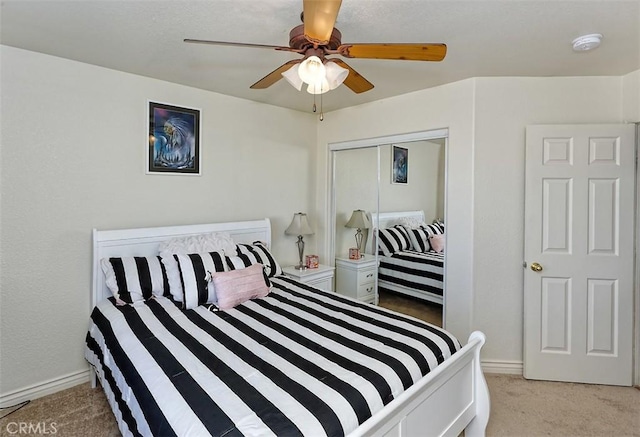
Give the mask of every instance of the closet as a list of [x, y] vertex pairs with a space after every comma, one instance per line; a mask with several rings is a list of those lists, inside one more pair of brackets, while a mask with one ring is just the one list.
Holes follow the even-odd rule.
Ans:
[[[373, 229], [377, 225], [386, 226], [385, 221], [389, 213], [424, 212], [424, 222], [430, 224], [436, 219], [445, 220], [447, 129], [413, 134], [395, 136], [391, 138], [362, 140], [330, 145], [331, 178], [330, 187], [331, 210], [329, 214], [330, 256], [334, 257], [336, 268], [336, 290], [366, 302], [379, 303], [383, 306], [390, 302], [396, 310], [414, 315], [416, 310], [423, 311], [425, 301], [402, 293], [379, 293], [379, 270], [380, 258]], [[349, 259], [350, 249], [357, 247], [356, 228], [346, 226], [357, 210], [363, 210], [368, 218], [368, 229], [363, 229], [362, 259]], [[431, 311], [439, 313], [438, 318], [442, 318], [442, 306], [428, 302]]]

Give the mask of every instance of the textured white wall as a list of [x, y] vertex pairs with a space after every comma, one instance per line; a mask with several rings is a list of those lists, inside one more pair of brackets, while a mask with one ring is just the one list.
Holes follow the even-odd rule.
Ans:
[[[337, 257], [348, 257], [348, 249], [356, 246], [355, 237], [355, 229], [346, 228], [345, 225], [350, 218], [354, 209], [362, 209], [369, 213], [376, 211], [378, 202], [377, 182], [378, 178], [378, 152], [376, 147], [336, 151], [335, 172], [336, 196], [335, 200], [336, 210], [336, 219], [335, 252]], [[367, 244], [366, 250], [369, 254], [372, 246]], [[367, 237], [366, 230], [364, 241], [367, 242]]]
[[622, 86], [623, 106], [623, 118], [625, 122], [636, 123], [640, 123], [640, 70], [638, 70], [623, 76]]
[[[312, 115], [270, 106], [17, 49], [1, 46], [2, 70], [1, 228], [0, 323], [0, 394], [6, 393], [86, 369], [87, 365], [83, 357], [83, 341], [88, 324], [91, 259], [91, 228], [109, 229], [254, 219], [268, 217], [272, 219], [274, 252], [284, 265], [296, 262], [295, 238], [282, 235], [295, 211], [312, 210], [315, 179], [316, 120]], [[146, 99], [202, 109], [202, 176], [145, 175]], [[316, 238], [310, 237], [308, 250], [314, 250]]]

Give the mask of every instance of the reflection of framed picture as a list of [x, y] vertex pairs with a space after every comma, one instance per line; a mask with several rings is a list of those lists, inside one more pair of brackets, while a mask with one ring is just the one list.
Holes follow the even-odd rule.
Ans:
[[148, 114], [149, 120], [147, 154], [147, 173], [154, 174], [183, 174], [200, 175], [200, 110], [163, 104], [149, 101], [148, 106]]
[[408, 150], [409, 149], [393, 145], [392, 150], [391, 182], [394, 184], [408, 184]]

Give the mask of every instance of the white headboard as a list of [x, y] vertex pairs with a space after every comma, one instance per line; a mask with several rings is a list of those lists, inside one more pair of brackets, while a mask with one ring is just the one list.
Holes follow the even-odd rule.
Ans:
[[373, 215], [373, 226], [376, 228], [385, 228], [390, 227], [396, 225], [401, 218], [408, 218], [422, 222], [425, 220], [424, 211], [407, 211], [393, 212], [379, 213], [377, 216]]
[[[386, 212], [377, 214], [373, 213], [371, 214], [372, 228], [379, 229], [387, 228], [396, 225], [401, 218], [408, 218], [423, 222], [424, 222], [424, 211], [418, 210], [412, 211]], [[377, 241], [373, 241], [375, 237], [374, 232], [369, 232], [368, 242], [367, 246], [370, 252], [375, 254], [377, 250]]]
[[99, 262], [102, 258], [128, 256], [151, 256], [158, 255], [159, 243], [172, 238], [215, 232], [224, 232], [229, 233], [236, 243], [251, 243], [259, 240], [271, 247], [271, 227], [269, 218], [260, 220], [206, 224], [130, 229], [114, 230], [93, 230], [93, 250], [91, 311], [98, 302], [112, 296], [105, 283], [105, 278]]

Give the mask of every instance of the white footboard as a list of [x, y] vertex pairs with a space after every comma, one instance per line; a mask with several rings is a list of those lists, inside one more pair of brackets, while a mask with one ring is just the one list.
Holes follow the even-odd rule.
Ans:
[[443, 363], [349, 435], [350, 437], [371, 436], [399, 437], [422, 436], [457, 436], [466, 429], [465, 436], [483, 436], [489, 419], [490, 405], [488, 388], [480, 366], [480, 351], [485, 341], [484, 333], [477, 331], [472, 333], [467, 344], [451, 358]]

